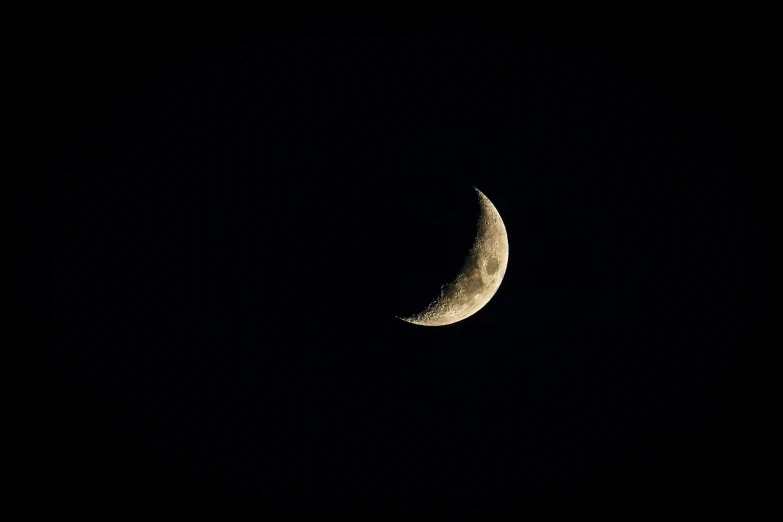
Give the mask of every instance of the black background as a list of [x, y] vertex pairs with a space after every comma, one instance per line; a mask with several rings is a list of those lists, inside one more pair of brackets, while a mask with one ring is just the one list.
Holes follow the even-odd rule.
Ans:
[[[24, 329], [24, 385], [18, 388], [24, 461], [16, 482], [33, 503], [113, 506], [245, 502], [273, 511], [324, 513], [347, 508], [388, 514], [491, 512], [597, 502], [645, 510], [647, 506], [744, 504], [755, 490], [750, 451], [754, 438], [746, 394], [748, 325], [742, 311], [753, 282], [751, 244], [756, 232], [748, 188], [741, 181], [750, 164], [748, 127], [756, 78], [753, 42], [739, 37], [750, 28], [706, 23], [639, 26], [522, 27], [509, 17], [445, 19], [414, 26], [362, 18], [310, 16], [269, 21], [256, 33], [145, 32], [111, 28], [50, 33], [31, 42], [25, 87], [36, 150], [14, 193], [12, 244], [16, 262], [17, 324]], [[476, 211], [472, 185], [490, 197], [506, 223], [511, 251], [505, 280], [490, 304], [466, 321], [444, 328], [415, 327], [394, 317], [415, 312], [455, 270], [469, 246]]]

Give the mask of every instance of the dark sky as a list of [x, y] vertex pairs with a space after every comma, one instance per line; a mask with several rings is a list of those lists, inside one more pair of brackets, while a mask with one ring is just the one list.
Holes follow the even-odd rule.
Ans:
[[[244, 34], [138, 33], [112, 29], [41, 38], [30, 82], [41, 168], [18, 185], [14, 214], [19, 324], [27, 329], [30, 377], [23, 393], [26, 466], [18, 481], [32, 499], [117, 505], [211, 499], [307, 513], [353, 508], [382, 513], [491, 512], [584, 502], [670, 505], [745, 497], [747, 433], [742, 433], [746, 325], [738, 308], [752, 277], [747, 247], [754, 221], [737, 181], [749, 156], [742, 132], [744, 91], [731, 80], [751, 73], [734, 32], [701, 27], [530, 30], [503, 19], [398, 27], [364, 20], [311, 18], [268, 24], [269, 31]], [[496, 205], [509, 232], [510, 258], [505, 280], [490, 304], [469, 319], [448, 327], [424, 328], [398, 321], [454, 273], [469, 245], [475, 210], [474, 185]]]

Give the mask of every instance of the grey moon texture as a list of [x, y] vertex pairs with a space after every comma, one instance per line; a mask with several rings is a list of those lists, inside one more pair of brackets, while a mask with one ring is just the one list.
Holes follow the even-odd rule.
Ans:
[[471, 316], [484, 307], [496, 293], [504, 277], [508, 262], [509, 250], [508, 239], [505, 226], [496, 208], [484, 194], [474, 187], [478, 196], [480, 208], [476, 237], [462, 268], [452, 282], [442, 286], [439, 294], [422, 312], [401, 319], [413, 324], [425, 326], [442, 326], [455, 323]]

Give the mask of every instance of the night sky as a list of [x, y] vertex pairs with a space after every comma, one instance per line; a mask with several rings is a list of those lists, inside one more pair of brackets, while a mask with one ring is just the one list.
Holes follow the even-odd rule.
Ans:
[[[112, 28], [41, 38], [29, 91], [39, 146], [34, 172], [18, 183], [13, 214], [18, 322], [25, 329], [27, 385], [20, 399], [26, 464], [16, 480], [34, 503], [133, 505], [247, 502], [268, 511], [315, 514], [353, 508], [379, 514], [507, 513], [560, 505], [697, 506], [744, 499], [748, 476], [743, 397], [746, 326], [739, 307], [752, 275], [746, 244], [754, 222], [737, 182], [748, 158], [735, 79], [750, 69], [728, 32], [698, 27], [530, 30], [504, 18], [400, 27], [364, 20], [313, 17], [268, 23], [256, 33], [135, 33]], [[477, 209], [473, 185], [495, 204], [508, 230], [510, 254], [506, 276], [494, 298], [474, 316], [451, 326], [431, 328], [410, 325], [394, 317], [418, 311], [459, 268], [471, 243]]]

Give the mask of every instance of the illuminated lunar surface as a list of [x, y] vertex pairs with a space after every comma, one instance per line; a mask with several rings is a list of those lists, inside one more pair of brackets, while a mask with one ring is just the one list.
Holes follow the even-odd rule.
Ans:
[[479, 200], [480, 210], [475, 241], [469, 252], [464, 265], [452, 282], [441, 287], [440, 293], [422, 312], [401, 319], [413, 324], [425, 326], [442, 326], [452, 324], [472, 316], [486, 305], [498, 290], [506, 271], [509, 253], [508, 239], [505, 226], [496, 208], [482, 192], [475, 188]]

